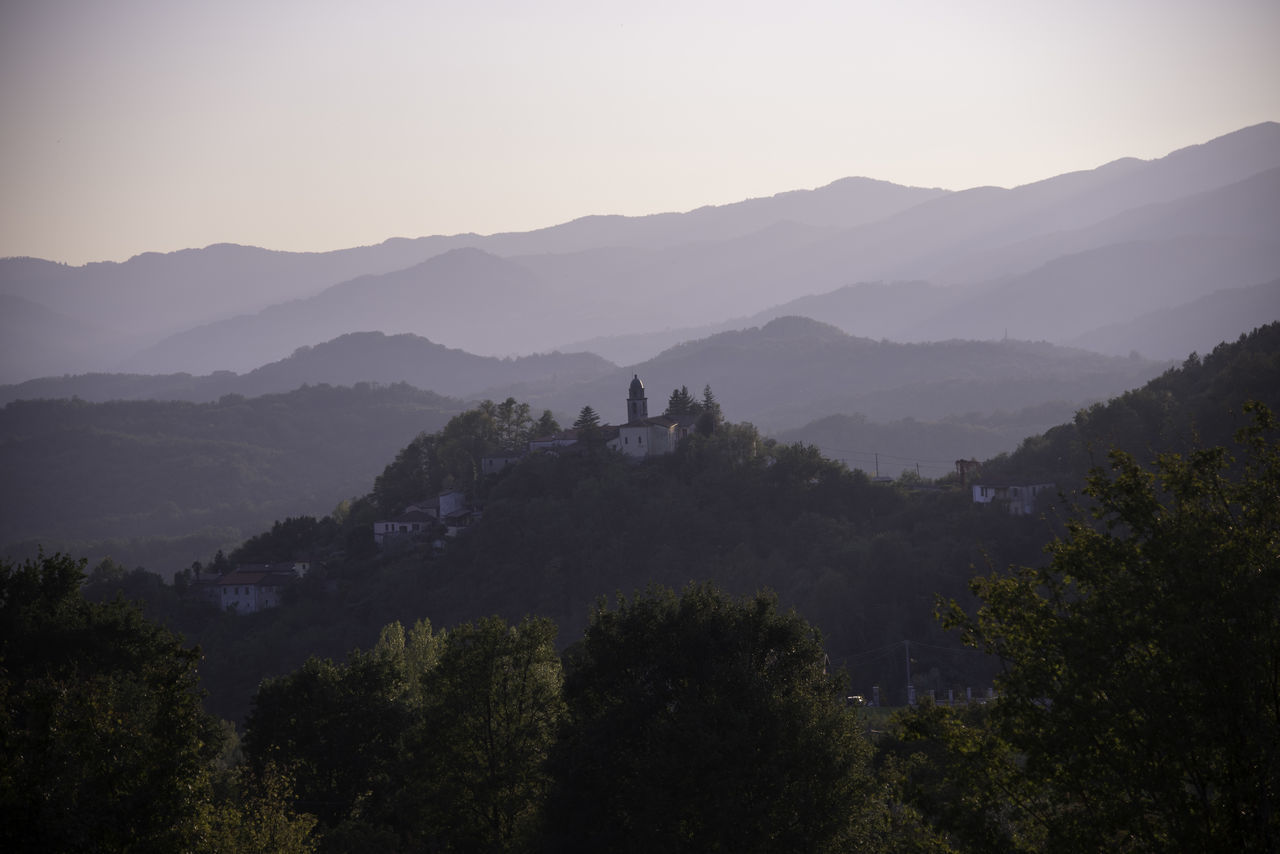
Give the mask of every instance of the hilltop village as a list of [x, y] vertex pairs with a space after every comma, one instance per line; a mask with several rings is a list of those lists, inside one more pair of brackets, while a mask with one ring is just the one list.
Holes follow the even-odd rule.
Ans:
[[[721, 421], [720, 408], [708, 386], [698, 401], [683, 387], [672, 392], [665, 413], [651, 417], [645, 385], [634, 373], [625, 398], [625, 420], [619, 424], [602, 423], [591, 407], [583, 407], [574, 426], [528, 437], [519, 448], [484, 454], [477, 461], [479, 478], [472, 487], [535, 455], [572, 456], [603, 450], [613, 452], [634, 463], [675, 453], [681, 442], [694, 433], [710, 434]], [[372, 541], [379, 553], [394, 554], [416, 545], [428, 545], [436, 554], [444, 549], [447, 539], [456, 537], [482, 518], [484, 503], [477, 491], [446, 480], [444, 489], [434, 495], [395, 505], [400, 512], [372, 521]], [[196, 578], [189, 587], [190, 594], [233, 613], [251, 614], [280, 605], [284, 589], [307, 575], [309, 562], [285, 564], [242, 564], [222, 573]], [[975, 460], [959, 460], [956, 464], [960, 487], [970, 493], [974, 504], [994, 504], [1015, 517], [1035, 514], [1041, 496], [1049, 497], [1055, 485], [1050, 482], [1015, 483], [968, 480], [968, 475], [981, 475], [981, 465]], [[876, 476], [871, 482], [886, 484], [894, 479]]]
[[[681, 441], [696, 429], [704, 413], [714, 417], [719, 410], [708, 388], [701, 404], [695, 404], [685, 388], [675, 391], [667, 413], [651, 417], [645, 387], [637, 373], [629, 384], [625, 405], [626, 421], [617, 425], [601, 423], [591, 407], [585, 407], [573, 427], [530, 439], [523, 448], [482, 456], [479, 462], [481, 476], [495, 475], [533, 454], [544, 453], [558, 454], [582, 452], [590, 448], [603, 448], [620, 453], [634, 461], [673, 453]], [[475, 518], [477, 510], [461, 489], [449, 489], [434, 497], [410, 504], [398, 517], [374, 522], [374, 539], [384, 549], [402, 539], [421, 539], [427, 536], [454, 536]]]

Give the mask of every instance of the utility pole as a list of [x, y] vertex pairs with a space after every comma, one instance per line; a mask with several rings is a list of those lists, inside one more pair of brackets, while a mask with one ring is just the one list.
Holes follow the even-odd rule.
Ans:
[[911, 675], [911, 663], [909, 647], [909, 640], [904, 639], [904, 647], [906, 659], [907, 695], [907, 701], [909, 706], [913, 706], [915, 698], [914, 695], [914, 688]]

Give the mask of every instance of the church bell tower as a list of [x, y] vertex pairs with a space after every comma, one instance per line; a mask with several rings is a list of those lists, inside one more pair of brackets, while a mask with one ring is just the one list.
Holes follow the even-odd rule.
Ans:
[[638, 375], [633, 375], [633, 379], [630, 384], [629, 395], [627, 402], [627, 423], [634, 423], [646, 420], [648, 416], [647, 405], [643, 383], [639, 380]]

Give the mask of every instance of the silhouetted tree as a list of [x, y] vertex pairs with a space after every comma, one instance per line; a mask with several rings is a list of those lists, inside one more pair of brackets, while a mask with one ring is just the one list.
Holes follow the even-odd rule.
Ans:
[[692, 397], [686, 385], [672, 391], [665, 414], [673, 417], [677, 417], [696, 414], [700, 408], [700, 404]]
[[993, 717], [997, 733], [1024, 757], [1023, 775], [1042, 795], [1022, 819], [1044, 826], [1048, 850], [1194, 850], [1275, 851], [1280, 845], [1280, 557], [1280, 449], [1273, 415], [1257, 406], [1254, 425], [1237, 435], [1247, 456], [1233, 461], [1224, 448], [1160, 455], [1151, 474], [1123, 451], [1111, 455], [1111, 475], [1096, 469], [1087, 482], [1093, 517], [1070, 521], [1066, 538], [1053, 544], [1049, 565], [976, 579], [973, 589], [984, 603], [973, 620], [952, 605], [951, 622], [962, 627], [968, 640], [1008, 662]]
[[874, 822], [867, 746], [855, 717], [837, 704], [838, 683], [824, 672], [824, 653], [816, 631], [796, 615], [778, 613], [775, 599], [763, 595], [737, 602], [707, 586], [693, 586], [680, 595], [659, 589], [609, 609], [598, 607], [582, 642], [568, 653], [565, 690], [570, 722], [555, 754], [556, 789], [548, 809], [548, 849], [559, 851], [827, 851], [865, 842]]

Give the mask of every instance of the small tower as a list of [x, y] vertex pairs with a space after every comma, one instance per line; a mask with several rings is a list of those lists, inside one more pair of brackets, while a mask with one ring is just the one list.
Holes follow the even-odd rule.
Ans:
[[647, 405], [643, 383], [639, 380], [638, 375], [633, 375], [633, 379], [630, 384], [629, 395], [627, 402], [627, 423], [634, 423], [646, 420], [648, 416]]

